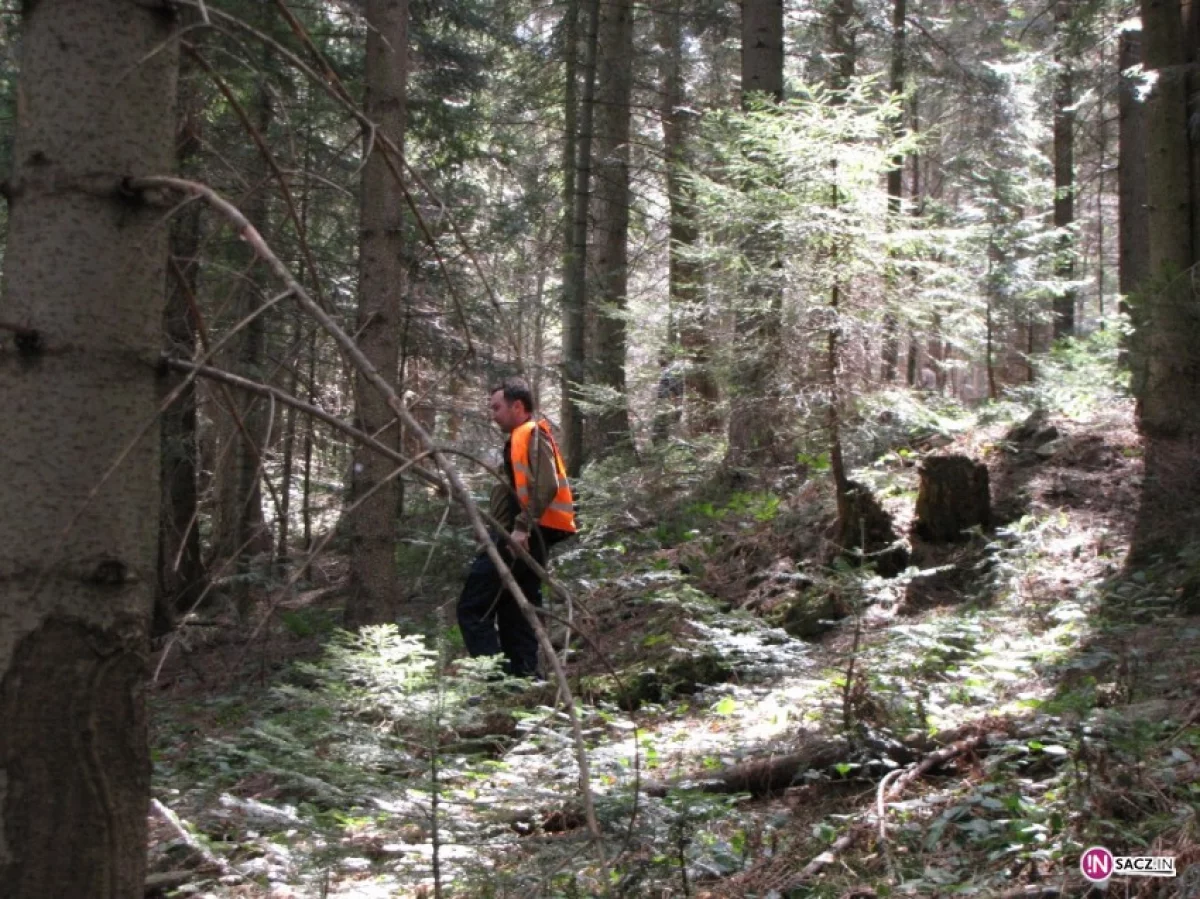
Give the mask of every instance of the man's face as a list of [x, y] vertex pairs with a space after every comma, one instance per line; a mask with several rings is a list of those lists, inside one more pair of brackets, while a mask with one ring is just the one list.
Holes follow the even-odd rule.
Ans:
[[526, 416], [524, 410], [524, 405], [519, 399], [509, 403], [505, 398], [503, 392], [498, 390], [492, 393], [490, 399], [490, 409], [493, 422], [505, 433], [509, 433], [522, 422]]

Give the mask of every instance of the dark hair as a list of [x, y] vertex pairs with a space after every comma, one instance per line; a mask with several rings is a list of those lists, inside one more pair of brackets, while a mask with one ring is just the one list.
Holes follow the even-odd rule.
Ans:
[[511, 404], [519, 399], [524, 405], [526, 412], [532, 414], [534, 410], [534, 402], [531, 389], [524, 379], [517, 377], [508, 377], [489, 391], [489, 395], [499, 391], [503, 393], [504, 399]]

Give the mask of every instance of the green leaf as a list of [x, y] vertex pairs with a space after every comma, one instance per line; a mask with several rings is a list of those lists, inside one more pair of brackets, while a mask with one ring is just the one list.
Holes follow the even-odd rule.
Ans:
[[721, 699], [714, 708], [716, 714], [724, 716], [730, 716], [736, 713], [738, 708], [737, 701], [728, 696]]

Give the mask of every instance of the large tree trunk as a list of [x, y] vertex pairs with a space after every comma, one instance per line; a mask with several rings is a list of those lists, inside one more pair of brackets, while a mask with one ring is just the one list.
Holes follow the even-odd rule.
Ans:
[[[359, 346], [378, 371], [391, 380], [398, 373], [403, 288], [406, 278], [402, 189], [391, 172], [378, 139], [363, 172], [361, 222], [360, 295], [357, 329]], [[395, 465], [369, 449], [359, 448], [354, 452], [349, 499], [358, 506], [350, 512], [351, 553], [350, 588], [345, 615], [347, 628], [393, 621], [400, 599], [394, 559], [396, 527], [403, 495], [398, 477], [389, 480]], [[379, 136], [404, 147], [408, 54], [408, 0], [368, 0], [366, 12], [369, 25], [366, 62], [367, 99], [366, 114], [379, 128]], [[355, 385], [357, 427], [399, 450], [400, 428], [385, 400], [365, 378], [358, 374]]]
[[689, 161], [690, 125], [696, 114], [689, 108], [685, 95], [682, 0], [664, 0], [657, 14], [658, 40], [662, 50], [662, 115], [668, 203], [670, 208], [668, 275], [669, 305], [676, 322], [685, 370], [683, 377], [684, 403], [688, 431], [693, 436], [716, 432], [720, 425], [716, 404], [719, 398], [717, 384], [712, 371], [712, 350], [708, 319], [702, 298], [699, 267], [689, 258], [688, 252], [698, 240], [694, 201], [684, 177]]
[[1196, 77], [1189, 72], [1197, 57], [1196, 6], [1174, 0], [1142, 0], [1144, 65], [1156, 75], [1147, 113], [1147, 196], [1149, 213], [1150, 259], [1149, 278], [1155, 289], [1145, 291], [1142, 347], [1145, 353], [1145, 375], [1140, 394], [1140, 426], [1147, 440], [1142, 504], [1135, 536], [1134, 556], [1144, 556], [1163, 546], [1179, 547], [1200, 533], [1200, 486], [1195, 459], [1200, 451], [1200, 333], [1194, 312], [1197, 301], [1190, 270], [1198, 258], [1196, 217], [1200, 213], [1195, 178], [1200, 176], [1195, 157], [1200, 148], [1191, 136]]
[[632, 441], [626, 391], [626, 330], [625, 313], [627, 309], [631, 100], [633, 59], [633, 6], [626, 0], [609, 0], [601, 5], [599, 20], [595, 156], [596, 177], [593, 195], [594, 249], [591, 271], [595, 291], [596, 337], [591, 361], [592, 383], [605, 389], [606, 403], [595, 419], [587, 442], [595, 449], [589, 455], [600, 457], [631, 449]]
[[579, 388], [586, 380], [587, 235], [590, 200], [596, 66], [600, 0], [588, 0], [586, 7], [585, 53], [582, 67], [583, 93], [576, 99], [578, 81], [577, 50], [578, 0], [571, 0], [566, 9], [565, 48], [567, 89], [565, 122], [568, 134], [564, 149], [564, 197], [565, 239], [562, 316], [563, 327], [562, 418], [562, 450], [568, 474], [577, 478], [585, 460], [584, 415], [579, 400]]
[[[1069, 281], [1075, 277], [1075, 240], [1069, 229], [1075, 222], [1074, 201], [1074, 128], [1075, 122], [1073, 65], [1071, 61], [1073, 49], [1070, 35], [1073, 13], [1073, 0], [1058, 0], [1055, 7], [1056, 43], [1055, 60], [1056, 67], [1054, 101], [1054, 161], [1055, 183], [1054, 224], [1059, 233], [1055, 274], [1060, 280]], [[1053, 301], [1053, 335], [1056, 340], [1075, 334], [1075, 316], [1076, 290], [1071, 287], [1058, 290]]]
[[[1149, 229], [1146, 188], [1147, 182], [1146, 159], [1146, 108], [1139, 95], [1133, 72], [1142, 63], [1141, 30], [1125, 29], [1121, 36], [1119, 66], [1121, 73], [1119, 88], [1119, 153], [1118, 176], [1119, 212], [1118, 230], [1119, 250], [1119, 290], [1122, 295], [1120, 306], [1122, 312], [1133, 315], [1133, 304], [1129, 301], [1142, 290], [1149, 268]], [[1127, 343], [1123, 342], [1122, 362], [1131, 366], [1138, 381], [1144, 369]], [[1135, 384], [1135, 394], [1141, 388]]]
[[161, 205], [123, 189], [126, 178], [166, 172], [172, 167], [177, 43], [172, 37], [172, 17], [149, 5], [121, 0], [58, 0], [24, 5], [20, 96], [12, 177], [4, 184], [11, 215], [0, 321], [22, 325], [0, 344], [0, 416], [6, 431], [0, 446], [0, 769], [0, 890], [7, 899], [130, 899], [143, 896], [150, 772], [144, 700], [148, 624], [155, 594], [159, 495], [159, 434], [145, 428], [157, 412], [160, 389], [154, 373], [161, 344], [168, 234]]
[[[753, 245], [745, 247], [754, 275], [736, 322], [737, 341], [735, 367], [736, 393], [729, 425], [727, 464], [735, 466], [759, 466], [775, 460], [781, 451], [777, 437], [779, 406], [775, 376], [779, 365], [783, 293], [778, 278], [780, 268], [778, 235], [767, 232], [754, 236]], [[745, 0], [742, 6], [742, 88], [744, 105], [757, 93], [779, 102], [783, 99], [783, 0]]]

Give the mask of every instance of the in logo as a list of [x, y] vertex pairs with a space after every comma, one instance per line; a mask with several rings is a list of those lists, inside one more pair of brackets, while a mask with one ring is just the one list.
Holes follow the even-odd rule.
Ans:
[[1080, 861], [1080, 869], [1084, 877], [1091, 882], [1098, 883], [1106, 881], [1112, 876], [1115, 868], [1115, 860], [1113, 855], [1108, 849], [1097, 846], [1087, 849], [1082, 855]]

